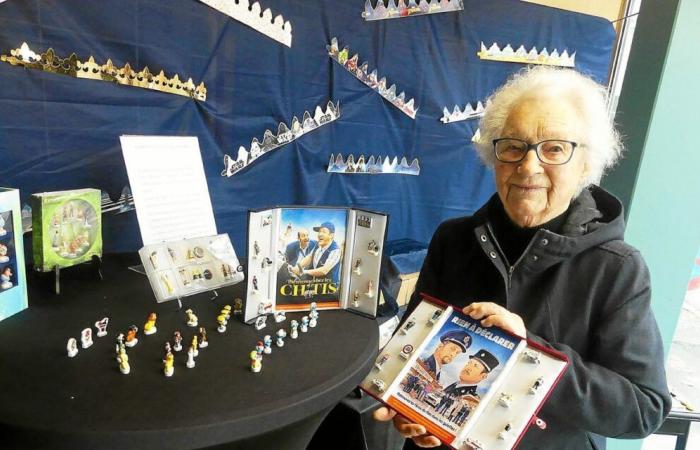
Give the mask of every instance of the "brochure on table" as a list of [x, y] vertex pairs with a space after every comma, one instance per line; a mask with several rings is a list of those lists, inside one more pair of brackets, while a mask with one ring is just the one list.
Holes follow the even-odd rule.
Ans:
[[28, 307], [23, 240], [23, 233], [21, 219], [21, 211], [19, 191], [11, 188], [0, 188], [0, 321], [1, 321]]
[[305, 206], [301, 207], [282, 207], [250, 212], [248, 227], [248, 284], [244, 318], [246, 322], [273, 311], [306, 311], [313, 301], [319, 309], [346, 309], [375, 317], [378, 303], [378, 287], [382, 254], [388, 218], [386, 214], [350, 208], [316, 207]]
[[159, 136], [120, 136], [122, 148], [144, 247], [138, 252], [158, 302], [174, 299], [232, 284], [242, 281], [244, 276], [228, 234], [218, 234], [216, 226], [197, 137]]
[[476, 321], [438, 300], [424, 295], [424, 299], [404, 322], [379, 355], [372, 370], [361, 384], [361, 388], [413, 422], [423, 424], [428, 432], [455, 449], [513, 449], [531, 423], [533, 418], [565, 370], [569, 362], [563, 354], [518, 337], [496, 327], [483, 327]]

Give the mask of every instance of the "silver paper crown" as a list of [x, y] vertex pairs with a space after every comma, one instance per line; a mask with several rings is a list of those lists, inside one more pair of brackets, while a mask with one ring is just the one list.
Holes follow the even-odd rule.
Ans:
[[467, 103], [463, 111], [456, 105], [451, 113], [450, 113], [446, 106], [443, 110], [443, 116], [440, 120], [444, 123], [449, 123], [459, 121], [467, 120], [477, 118], [483, 116], [484, 110], [483, 104], [479, 101], [477, 104], [476, 108], [473, 108], [470, 103]]
[[331, 58], [342, 66], [357, 78], [411, 118], [415, 119], [418, 108], [414, 106], [414, 98], [407, 100], [404, 92], [396, 94], [397, 89], [394, 83], [387, 89], [387, 81], [385, 77], [378, 79], [378, 75], [376, 69], [368, 74], [368, 63], [365, 62], [358, 66], [358, 62], [359, 56], [356, 54], [349, 58], [349, 49], [346, 47], [339, 51], [337, 38], [331, 39], [331, 44], [327, 46], [328, 53]]
[[464, 9], [463, 0], [419, 0], [418, 3], [414, 0], [408, 0], [408, 4], [403, 0], [387, 0], [387, 6], [383, 0], [376, 0], [376, 7], [372, 7], [372, 1], [366, 0], [365, 7], [362, 17], [367, 21], [406, 17], [420, 15], [459, 11]]
[[561, 53], [556, 49], [550, 52], [545, 48], [539, 52], [535, 46], [528, 52], [522, 44], [516, 51], [508, 44], [502, 49], [494, 42], [491, 47], [486, 48], [485, 44], [481, 42], [480, 50], [477, 54], [481, 59], [508, 62], [531, 64], [550, 65], [554, 66], [571, 67], [575, 67], [575, 59], [576, 51], [570, 55], [566, 49]]
[[193, 98], [197, 100], [205, 101], [207, 90], [203, 82], [196, 86], [190, 77], [186, 82], [182, 82], [177, 74], [171, 78], [166, 77], [162, 69], [158, 75], [153, 75], [147, 67], [138, 72], [134, 71], [128, 63], [123, 68], [115, 67], [110, 59], [103, 65], [97, 64], [92, 56], [85, 62], [79, 61], [75, 53], [66, 58], [59, 58], [51, 47], [43, 54], [34, 53], [25, 42], [17, 49], [11, 50], [10, 55], [0, 55], [0, 60], [12, 65], [54, 73], [68, 75], [78, 78], [99, 80], [164, 92]]
[[282, 15], [278, 15], [273, 19], [273, 14], [269, 8], [261, 12], [262, 8], [258, 2], [253, 3], [251, 7], [249, 0], [200, 0], [200, 1], [242, 23], [279, 42], [289, 47], [292, 45], [292, 27], [290, 21], [285, 21]]
[[268, 128], [265, 132], [261, 143], [257, 138], [253, 138], [249, 151], [243, 146], [239, 147], [237, 158], [233, 160], [227, 153], [224, 157], [224, 162], [225, 168], [220, 175], [229, 177], [242, 170], [264, 154], [278, 148], [291, 142], [305, 134], [333, 121], [340, 117], [340, 111], [339, 102], [334, 105], [330, 100], [325, 111], [322, 110], [320, 106], [316, 107], [313, 118], [308, 111], [304, 112], [301, 122], [294, 115], [291, 125], [291, 130], [285, 123], [280, 122], [276, 136]]
[[340, 153], [336, 156], [332, 154], [329, 161], [327, 172], [332, 173], [355, 174], [391, 174], [412, 175], [416, 176], [420, 174], [420, 169], [419, 160], [416, 158], [409, 164], [406, 157], [401, 157], [400, 163], [397, 157], [391, 159], [387, 156], [383, 158], [380, 156], [371, 156], [365, 161], [364, 155], [360, 155], [356, 162], [353, 155], [349, 154], [345, 160]]

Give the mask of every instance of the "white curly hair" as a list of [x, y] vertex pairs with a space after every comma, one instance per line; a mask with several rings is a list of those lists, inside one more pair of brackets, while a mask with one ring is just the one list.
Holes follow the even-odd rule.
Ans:
[[589, 184], [597, 184], [607, 170], [615, 165], [622, 155], [623, 147], [620, 134], [615, 128], [614, 119], [609, 115], [607, 107], [608, 92], [606, 88], [588, 77], [574, 70], [542, 66], [526, 68], [516, 73], [489, 97], [479, 127], [481, 137], [475, 145], [481, 159], [489, 167], [493, 168], [495, 161], [492, 140], [502, 137], [501, 133], [510, 112], [520, 99], [538, 94], [549, 95], [555, 94], [561, 97], [563, 101], [569, 101], [580, 113], [585, 138], [580, 144], [585, 145], [588, 171], [588, 175], [579, 188], [579, 192]]

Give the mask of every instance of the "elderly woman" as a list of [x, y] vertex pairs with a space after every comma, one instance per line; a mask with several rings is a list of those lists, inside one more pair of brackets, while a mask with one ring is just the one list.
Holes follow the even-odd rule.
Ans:
[[[494, 170], [497, 193], [472, 216], [449, 220], [441, 224], [433, 236], [416, 289], [458, 306], [485, 326], [498, 326], [566, 354], [571, 364], [538, 415], [548, 424], [545, 431], [530, 426], [518, 448], [527, 449], [605, 449], [605, 437], [640, 438], [658, 429], [671, 405], [664, 372], [662, 341], [650, 306], [651, 291], [648, 270], [639, 252], [623, 241], [624, 223], [622, 206], [616, 198], [594, 184], [621, 155], [620, 139], [606, 110], [606, 89], [575, 71], [540, 67], [521, 71], [490, 97], [480, 127], [482, 137], [476, 146], [483, 161]], [[405, 437], [412, 438], [404, 448], [439, 446], [438, 438], [426, 434], [424, 426], [410, 423], [384, 407], [375, 412], [376, 420], [390, 420]], [[420, 300], [414, 294], [407, 315]]]

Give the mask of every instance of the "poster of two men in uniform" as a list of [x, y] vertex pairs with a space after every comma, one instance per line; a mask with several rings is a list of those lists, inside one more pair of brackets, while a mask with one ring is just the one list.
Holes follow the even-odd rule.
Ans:
[[490, 389], [497, 385], [509, 366], [508, 362], [524, 342], [496, 328], [482, 328], [478, 322], [454, 310], [437, 332], [423, 349], [405, 374], [393, 396], [386, 402], [401, 411], [407, 407], [438, 426], [438, 430], [429, 430], [434, 434], [447, 434], [453, 437], [461, 431], [476, 416], [480, 403], [485, 402]]

